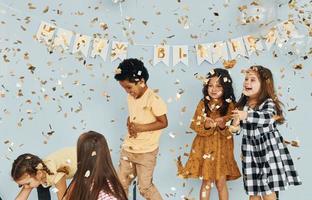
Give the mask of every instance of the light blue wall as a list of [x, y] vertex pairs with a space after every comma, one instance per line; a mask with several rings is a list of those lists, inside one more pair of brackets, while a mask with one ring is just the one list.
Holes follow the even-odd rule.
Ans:
[[[45, 46], [33, 39], [41, 20], [47, 21], [54, 20], [59, 27], [91, 36], [95, 33], [107, 34], [108, 39], [127, 41], [122, 32], [119, 6], [108, 0], [85, 1], [81, 0], [55, 1], [31, 1], [37, 9], [28, 9], [29, 1], [15, 0], [0, 0], [0, 82], [3, 95], [0, 99], [0, 194], [3, 199], [13, 199], [18, 190], [17, 185], [10, 179], [10, 169], [14, 158], [25, 152], [32, 152], [42, 157], [62, 147], [74, 145], [80, 133], [92, 129], [105, 134], [111, 148], [114, 162], [117, 167], [121, 140], [124, 134], [127, 114], [125, 93], [113, 78], [113, 73], [118, 62], [105, 62], [100, 58], [87, 58], [86, 62], [94, 67], [88, 68], [72, 54], [56, 52], [49, 54]], [[197, 66], [193, 47], [189, 50], [190, 58], [189, 66], [180, 65], [168, 67], [162, 64], [152, 67], [149, 63], [154, 52], [152, 46], [129, 46], [128, 57], [143, 58], [150, 73], [149, 87], [158, 89], [164, 100], [173, 99], [168, 105], [169, 128], [164, 129], [160, 144], [160, 154], [155, 172], [155, 182], [165, 199], [178, 199], [192, 191], [190, 196], [198, 199], [200, 180], [182, 180], [176, 177], [175, 160], [177, 156], [189, 151], [194, 134], [186, 134], [195, 108], [201, 96], [201, 82], [194, 77], [195, 72], [204, 75], [213, 67], [221, 67], [221, 62], [213, 66], [207, 63]], [[237, 25], [238, 7], [248, 1], [229, 1], [227, 8], [223, 5], [226, 1], [199, 1], [183, 0], [179, 3], [173, 0], [127, 0], [122, 5], [123, 16], [135, 18], [131, 26], [125, 25], [136, 33], [130, 37], [137, 43], [151, 45], [166, 41], [170, 45], [180, 44], [193, 45], [199, 43], [219, 41], [248, 34], [252, 30]], [[257, 56], [253, 55], [249, 59], [241, 58], [231, 72], [237, 97], [240, 93], [243, 77], [240, 71], [253, 64], [261, 64], [273, 70], [276, 86], [285, 105], [287, 123], [279, 128], [286, 140], [299, 139], [300, 148], [288, 147], [304, 184], [299, 187], [293, 187], [281, 194], [281, 200], [308, 200], [311, 193], [309, 180], [312, 179], [310, 163], [311, 143], [312, 138], [309, 124], [312, 111], [312, 81], [311, 58], [304, 60], [295, 56], [285, 56], [285, 49], [274, 48]], [[244, 193], [242, 179], [229, 182], [231, 200], [240, 200], [248, 198]], [[289, 9], [286, 1], [278, 1], [284, 5], [275, 10], [281, 20], [287, 19], [288, 14], [295, 11]], [[190, 22], [190, 29], [184, 29], [178, 22], [178, 17], [188, 15]], [[241, 135], [235, 138], [235, 156], [239, 164]], [[55, 132], [44, 145], [44, 134], [50, 131], [49, 124]], [[98, 27], [101, 22], [107, 23], [109, 28], [105, 32]], [[294, 64], [303, 64], [303, 70], [294, 70]], [[33, 74], [28, 70], [28, 63], [36, 67]], [[176, 95], [180, 90], [184, 91], [180, 99], [176, 101]], [[217, 199], [217, 191], [212, 190], [212, 199]], [[190, 34], [197, 35], [199, 39], [191, 39]], [[24, 96], [16, 96], [20, 88]], [[45, 7], [49, 5], [49, 12], [43, 13]], [[96, 16], [99, 20], [92, 24], [91, 22]], [[4, 62], [4, 54], [11, 62]], [[297, 106], [297, 111], [286, 111]], [[79, 107], [80, 102], [82, 106], [81, 111], [75, 112]], [[27, 51], [29, 59], [25, 60], [24, 55]], [[142, 20], [148, 21], [147, 26], [143, 25]], [[214, 16], [213, 12], [219, 12], [219, 17]], [[25, 17], [30, 17], [30, 23], [26, 22]], [[168, 135], [172, 133], [176, 135], [174, 139]], [[34, 191], [30, 199], [36, 199]], [[27, 114], [27, 110], [32, 110], [32, 115]], [[301, 0], [301, 5], [309, 0]], [[84, 15], [76, 15], [79, 10]], [[22, 118], [21, 127], [17, 125]], [[187, 111], [180, 112], [185, 106]], [[268, 1], [273, 6], [278, 4]], [[21, 26], [25, 27], [26, 31], [21, 30]], [[260, 29], [253, 29], [256, 34]], [[102, 95], [106, 92], [109, 98]], [[278, 55], [275, 59], [273, 51]], [[66, 93], [73, 97], [69, 99]], [[44, 95], [49, 95], [46, 101]], [[62, 14], [57, 14], [58, 9]], [[187, 160], [184, 156], [183, 163]], [[302, 49], [308, 46], [302, 45]], [[10, 141], [7, 145], [6, 140]]]

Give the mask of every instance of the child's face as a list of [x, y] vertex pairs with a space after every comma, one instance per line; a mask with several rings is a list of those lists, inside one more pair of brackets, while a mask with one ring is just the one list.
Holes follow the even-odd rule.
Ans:
[[36, 188], [42, 183], [39, 180], [37, 176], [32, 176], [26, 173], [20, 178], [20, 179], [15, 182], [20, 186], [18, 187], [22, 187], [28, 189], [32, 188]]
[[254, 72], [251, 71], [246, 74], [245, 79], [243, 85], [243, 94], [249, 97], [253, 98], [257, 97], [257, 96], [260, 91], [261, 85], [258, 75]]
[[143, 94], [145, 90], [145, 85], [144, 80], [142, 80], [136, 83], [129, 82], [128, 80], [122, 80], [124, 81], [119, 81], [120, 85], [124, 88], [127, 93], [136, 99], [141, 97]]
[[223, 95], [223, 88], [221, 84], [220, 85], [219, 77], [214, 77], [210, 78], [210, 79], [208, 83], [208, 94], [210, 98], [215, 99], [220, 99]]

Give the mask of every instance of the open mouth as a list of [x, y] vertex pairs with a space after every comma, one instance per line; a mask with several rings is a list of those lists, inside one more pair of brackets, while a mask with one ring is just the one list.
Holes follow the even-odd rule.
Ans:
[[251, 91], [253, 89], [250, 87], [245, 87], [245, 89], [244, 87], [245, 91]]

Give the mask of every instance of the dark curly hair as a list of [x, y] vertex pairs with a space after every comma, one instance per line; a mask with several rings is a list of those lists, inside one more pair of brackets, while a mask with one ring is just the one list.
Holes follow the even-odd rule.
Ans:
[[223, 90], [222, 101], [222, 105], [220, 108], [220, 112], [221, 116], [225, 116], [227, 114], [229, 105], [231, 102], [235, 103], [235, 98], [234, 91], [232, 85], [232, 79], [228, 71], [224, 69], [220, 68], [215, 68], [208, 73], [206, 78], [208, 80], [203, 86], [202, 92], [204, 96], [202, 100], [204, 101], [205, 109], [205, 111], [208, 115], [211, 111], [208, 105], [208, 104], [210, 100], [208, 92], [208, 88], [209, 82], [212, 77], [218, 77], [219, 79], [220, 85], [222, 86]]
[[149, 77], [149, 74], [146, 68], [145, 67], [143, 62], [135, 58], [129, 58], [131, 59], [126, 59], [121, 62], [117, 68], [115, 74], [114, 78], [118, 81], [128, 80], [129, 82], [134, 83], [138, 83], [142, 78], [146, 83]]

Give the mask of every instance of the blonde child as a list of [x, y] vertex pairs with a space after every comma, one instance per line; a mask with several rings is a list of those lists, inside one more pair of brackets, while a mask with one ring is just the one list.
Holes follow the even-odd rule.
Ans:
[[234, 108], [235, 98], [232, 86], [232, 80], [227, 70], [218, 68], [216, 68], [208, 73], [207, 78], [202, 90], [204, 98], [202, 98], [197, 106], [190, 128], [194, 130], [197, 134], [193, 141], [192, 147], [187, 164], [183, 168], [180, 157], [178, 160], [178, 174], [185, 178], [196, 178], [202, 180], [202, 185], [200, 191], [200, 195], [199, 199], [204, 200], [210, 200], [210, 193], [212, 184], [215, 183], [217, 188], [220, 200], [228, 200], [229, 196], [226, 181], [238, 179], [241, 176], [233, 153], [234, 147], [232, 134], [226, 123], [231, 120], [231, 113]]

